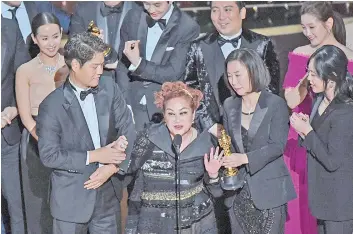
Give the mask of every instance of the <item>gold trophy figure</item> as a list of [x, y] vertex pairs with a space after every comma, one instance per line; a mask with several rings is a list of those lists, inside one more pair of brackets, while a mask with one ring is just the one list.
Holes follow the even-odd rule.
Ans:
[[[223, 175], [221, 179], [221, 185], [223, 189], [228, 190], [235, 190], [242, 187], [244, 183], [244, 180], [240, 179], [238, 175], [238, 171], [239, 172], [237, 168], [226, 168], [223, 173]], [[224, 152], [224, 157], [228, 157], [232, 154], [231, 149], [231, 138], [226, 132], [224, 128], [222, 131], [221, 129], [221, 136], [218, 140], [219, 144], [222, 148]]]
[[[109, 46], [103, 53], [104, 54], [105, 64], [113, 64], [117, 61], [118, 57], [117, 52]], [[87, 31], [96, 36], [99, 36], [100, 34], [100, 30], [95, 24], [93, 20], [89, 23]]]

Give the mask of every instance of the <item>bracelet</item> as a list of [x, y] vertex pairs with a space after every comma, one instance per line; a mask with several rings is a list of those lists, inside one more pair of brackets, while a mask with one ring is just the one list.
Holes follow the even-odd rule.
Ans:
[[210, 184], [217, 183], [219, 180], [219, 176], [215, 177], [217, 178], [210, 178], [209, 181]]

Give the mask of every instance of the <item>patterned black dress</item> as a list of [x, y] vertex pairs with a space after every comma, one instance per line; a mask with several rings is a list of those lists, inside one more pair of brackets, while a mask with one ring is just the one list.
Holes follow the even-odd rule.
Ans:
[[[129, 212], [126, 230], [127, 234], [137, 233], [142, 234], [152, 233], [163, 234], [176, 233], [177, 225], [183, 234], [217, 234], [216, 222], [213, 211], [213, 203], [210, 195], [205, 188], [203, 181], [205, 170], [203, 160], [204, 154], [209, 152], [210, 148], [213, 146], [210, 134], [206, 131], [200, 133], [194, 141], [181, 152], [179, 164], [180, 164], [180, 200], [176, 187], [176, 171], [177, 165], [175, 156], [171, 147], [172, 143], [169, 132], [165, 124], [153, 125], [141, 133], [135, 142], [130, 169], [131, 175], [134, 184], [129, 199]], [[181, 221], [177, 224], [177, 200], [179, 202]]]

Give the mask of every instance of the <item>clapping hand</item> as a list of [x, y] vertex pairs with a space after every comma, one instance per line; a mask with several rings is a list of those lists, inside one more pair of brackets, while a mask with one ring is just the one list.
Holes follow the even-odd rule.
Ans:
[[219, 147], [217, 147], [215, 151], [214, 148], [211, 148], [210, 152], [210, 156], [208, 158], [208, 154], [205, 154], [204, 157], [204, 162], [205, 168], [208, 173], [210, 178], [214, 178], [218, 177], [218, 172], [224, 160], [224, 155], [223, 157], [224, 151], [222, 150], [219, 154]]
[[310, 126], [309, 116], [305, 114], [301, 113], [293, 113], [290, 118], [290, 123], [291, 125], [300, 136], [304, 138], [312, 129], [311, 124]]

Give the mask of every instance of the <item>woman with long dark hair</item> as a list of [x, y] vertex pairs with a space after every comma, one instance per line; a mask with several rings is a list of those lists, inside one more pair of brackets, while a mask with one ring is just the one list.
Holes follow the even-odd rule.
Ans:
[[[342, 19], [338, 13], [334, 11], [331, 4], [327, 2], [304, 2], [300, 11], [303, 33], [308, 39], [310, 44], [297, 48], [288, 55], [289, 60], [288, 69], [284, 81], [283, 86], [285, 90], [285, 96], [288, 106], [295, 112], [310, 113], [312, 104], [312, 96], [308, 90], [308, 85], [306, 67], [310, 56], [318, 49], [325, 45], [329, 44], [334, 45], [342, 49], [346, 54], [348, 58], [353, 59], [353, 51], [345, 47], [346, 39], [345, 25]], [[307, 166], [306, 153], [304, 149], [298, 146], [297, 140], [298, 135], [293, 128], [290, 128], [284, 159], [290, 170], [291, 175], [296, 191], [298, 197], [288, 203], [288, 216], [285, 229], [285, 234], [313, 234], [317, 233], [317, 224], [316, 220], [310, 213], [308, 203]], [[349, 62], [349, 70], [353, 71], [353, 62]]]
[[21, 143], [21, 167], [27, 229], [29, 233], [34, 233], [38, 234], [51, 232], [52, 218], [49, 210], [48, 197], [49, 176], [50, 172], [49, 168], [44, 167], [39, 158], [37, 144], [38, 137], [36, 131], [36, 117], [38, 113], [39, 106], [46, 96], [52, 92], [56, 87], [54, 77], [57, 70], [65, 65], [63, 56], [59, 54], [59, 50], [62, 36], [62, 29], [58, 19], [51, 13], [44, 12], [39, 14], [34, 17], [31, 24], [32, 32], [31, 36], [33, 41], [38, 47], [40, 52], [36, 57], [19, 67], [16, 74], [16, 97], [19, 113], [24, 127]]
[[302, 145], [307, 150], [308, 160], [308, 174], [309, 204], [311, 212], [318, 220], [320, 234], [332, 234], [336, 233], [345, 234], [351, 234], [353, 231], [353, 188], [352, 184], [353, 172], [353, 81], [351, 74], [347, 71], [348, 59], [344, 52], [338, 47], [331, 45], [325, 45], [312, 54], [308, 63], [308, 79], [312, 91], [317, 95], [310, 116], [303, 113], [293, 113], [290, 119], [291, 125], [302, 138]]

